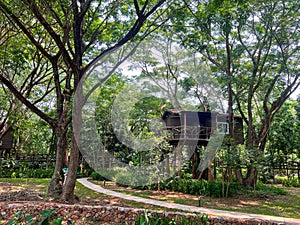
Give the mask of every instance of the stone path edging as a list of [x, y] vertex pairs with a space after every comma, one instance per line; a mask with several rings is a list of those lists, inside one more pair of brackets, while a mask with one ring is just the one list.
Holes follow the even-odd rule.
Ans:
[[103, 188], [98, 185], [92, 183], [88, 181], [88, 178], [80, 178], [76, 180], [86, 187], [97, 192], [108, 195], [128, 200], [162, 207], [166, 208], [191, 212], [207, 214], [210, 217], [223, 217], [232, 219], [243, 220], [257, 220], [273, 222], [279, 224], [300, 225], [300, 219], [289, 218], [273, 216], [254, 214], [250, 214], [227, 211], [221, 210], [211, 209], [200, 207], [191, 206], [180, 204], [150, 199], [124, 194]]

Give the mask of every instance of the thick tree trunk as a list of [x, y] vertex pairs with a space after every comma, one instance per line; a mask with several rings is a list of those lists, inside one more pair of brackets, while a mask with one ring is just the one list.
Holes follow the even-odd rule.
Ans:
[[214, 169], [213, 178], [216, 182], [217, 178], [217, 162], [215, 157], [214, 160]]
[[63, 190], [62, 199], [69, 202], [73, 203], [76, 201], [78, 201], [78, 198], [74, 195], [74, 191], [76, 182], [76, 179], [79, 162], [79, 149], [76, 141], [74, 135], [72, 137], [72, 145], [70, 155], [69, 168], [66, 181], [63, 187]]
[[181, 149], [182, 149], [180, 145], [178, 148], [177, 146], [177, 150], [178, 162], [177, 160], [178, 164], [178, 177], [181, 178]]
[[198, 169], [197, 171], [199, 164], [200, 159], [199, 152], [196, 150], [198, 149], [196, 149], [193, 155], [192, 170], [192, 175], [193, 179], [197, 179], [198, 177]]
[[55, 197], [59, 196], [62, 192], [62, 185], [64, 177], [63, 178], [63, 173], [62, 169], [67, 166], [67, 156], [66, 158], [67, 150], [67, 145], [68, 147], [66, 132], [62, 129], [58, 129], [57, 132], [57, 136], [56, 157], [56, 162], [54, 172], [52, 176], [52, 178], [48, 187], [48, 195], [54, 197]]
[[244, 182], [241, 169], [235, 169], [234, 171], [237, 181], [242, 185], [243, 185], [243, 181]]
[[258, 170], [255, 168], [249, 168], [247, 172], [247, 176], [243, 183], [245, 185], [243, 186], [250, 187], [254, 187], [255, 183], [256, 185], [257, 180]]
[[211, 162], [208, 166], [207, 171], [207, 179], [208, 181], [212, 181], [212, 175], [211, 170], [212, 172], [211, 166]]
[[166, 175], [169, 176], [170, 174], [170, 165], [169, 154], [166, 155], [165, 167], [166, 171]]
[[73, 110], [73, 121], [72, 119], [73, 125], [73, 130], [72, 134], [71, 147], [70, 158], [68, 166], [68, 172], [67, 177], [65, 183], [63, 187], [62, 199], [65, 201], [72, 203], [79, 200], [75, 195], [74, 192], [75, 187], [76, 183], [77, 172], [79, 164], [79, 147], [77, 141], [81, 140], [80, 139], [81, 128], [82, 122], [82, 107], [83, 105], [81, 101], [82, 99], [82, 87], [80, 86], [79, 85], [77, 95], [75, 95], [75, 100]]

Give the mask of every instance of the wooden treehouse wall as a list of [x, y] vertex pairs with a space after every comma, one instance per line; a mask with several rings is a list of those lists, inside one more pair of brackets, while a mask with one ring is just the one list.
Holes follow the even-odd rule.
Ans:
[[[222, 132], [226, 135], [228, 135], [228, 114], [221, 114], [213, 112], [203, 112], [185, 111], [169, 110], [164, 113], [162, 118], [165, 124], [165, 129], [168, 134], [167, 140], [172, 144], [177, 144], [179, 140], [185, 139], [187, 140], [198, 140], [200, 145], [205, 145], [209, 140], [210, 136], [213, 132], [217, 130]], [[238, 116], [234, 116], [234, 139], [237, 144], [243, 144], [244, 140], [243, 135], [243, 127], [242, 118]]]

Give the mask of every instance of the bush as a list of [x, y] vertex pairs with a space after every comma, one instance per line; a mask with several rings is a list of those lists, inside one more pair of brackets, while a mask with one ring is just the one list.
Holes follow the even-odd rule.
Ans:
[[53, 173], [53, 169], [46, 170], [44, 169], [35, 169], [21, 168], [17, 168], [19, 169], [8, 170], [4, 170], [0, 171], [0, 177], [7, 178], [51, 178]]
[[123, 168], [116, 168], [118, 167], [111, 169], [98, 169], [97, 171], [93, 171], [91, 174], [91, 176], [93, 180], [108, 181], [113, 180], [115, 181], [118, 174], [123, 173], [121, 174], [126, 174]]
[[[184, 174], [182, 179], [177, 176], [174, 176], [168, 179], [159, 182], [159, 186], [157, 182], [155, 182], [150, 185], [146, 185], [150, 182], [146, 177], [140, 176], [136, 176], [133, 174], [128, 172], [123, 168], [115, 168], [112, 170], [102, 170], [98, 173], [94, 171], [91, 176], [95, 180], [100, 180], [102, 181], [106, 179], [105, 176], [111, 178], [120, 186], [128, 187], [129, 186], [138, 189], [143, 190], [147, 189], [154, 190], [168, 190], [173, 191], [180, 192], [193, 195], [204, 195], [212, 197], [222, 197], [222, 183], [219, 181], [211, 181], [192, 179], [191, 174]], [[236, 191], [241, 189], [239, 183], [235, 182], [229, 184], [228, 191], [228, 196], [233, 196], [236, 192]], [[225, 183], [224, 191], [227, 192], [227, 183]]]
[[104, 179], [102, 175], [101, 175], [97, 172], [92, 172], [91, 176], [93, 180], [105, 181], [104, 180]]
[[190, 192], [190, 194], [197, 195], [204, 195], [206, 194], [207, 186], [208, 182], [205, 180], [195, 180], [193, 179], [191, 183]]
[[276, 177], [276, 183], [282, 184], [283, 186], [288, 187], [300, 187], [300, 181], [299, 179], [295, 177], [295, 178], [280, 177]]
[[140, 215], [135, 221], [134, 225], [177, 225], [175, 224], [182, 225], [204, 225], [209, 224], [207, 215], [198, 214], [194, 217], [192, 217], [188, 219], [184, 216], [174, 216], [176, 217], [171, 219], [166, 215], [160, 215], [156, 213], [153, 213], [153, 214], [145, 212], [145, 213]]
[[285, 180], [284, 180], [282, 184], [287, 187], [300, 187], [300, 180], [297, 178], [290, 178]]
[[135, 178], [132, 174], [124, 173], [125, 172], [117, 174], [115, 178], [117, 180], [115, 180], [117, 184], [117, 185], [126, 187], [131, 186], [131, 187], [135, 187], [138, 181], [136, 180], [136, 176]]
[[[178, 176], [174, 176], [174, 177], [168, 179], [160, 182], [160, 190], [169, 190], [194, 195], [204, 195], [212, 197], [222, 197], [222, 182], [218, 181], [212, 181], [200, 180], [188, 178], [179, 178]], [[237, 191], [241, 189], [241, 187], [239, 183], [235, 182], [229, 184], [228, 191], [228, 196], [233, 196]], [[153, 190], [157, 190], [158, 189], [158, 185], [159, 184], [155, 183], [148, 187]], [[224, 187], [225, 193], [227, 189], [227, 184], [226, 182]]]
[[[32, 214], [28, 215], [22, 211], [17, 212], [14, 216], [10, 221], [8, 221], [7, 225], [11, 225], [24, 224], [28, 225], [31, 224], [35, 224], [48, 225], [52, 224], [55, 225], [61, 225], [62, 223], [62, 219], [60, 218], [55, 219], [51, 219], [51, 216], [54, 212], [54, 210], [43, 210], [37, 216]], [[74, 224], [70, 221], [68, 221], [67, 224]]]
[[288, 193], [285, 189], [271, 185], [266, 185], [260, 182], [258, 182], [256, 186], [256, 191], [261, 192], [265, 194], [274, 195], [287, 195]]
[[213, 181], [209, 181], [207, 185], [207, 187], [206, 191], [207, 195], [211, 197], [215, 197], [217, 198], [222, 197], [222, 184], [221, 182]]
[[9, 160], [0, 160], [0, 177], [7, 178], [51, 178], [52, 175], [54, 170], [54, 166], [50, 167], [52, 168], [47, 168], [50, 166], [46, 164], [48, 163], [30, 162], [19, 162], [15, 160], [11, 159], [7, 159]]

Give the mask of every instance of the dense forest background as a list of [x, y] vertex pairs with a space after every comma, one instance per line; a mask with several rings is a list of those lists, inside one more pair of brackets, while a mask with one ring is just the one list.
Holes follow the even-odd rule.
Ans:
[[[13, 134], [13, 147], [8, 151], [0, 148], [3, 166], [10, 159], [17, 162], [21, 155], [45, 154], [55, 162], [50, 173], [52, 177], [48, 190], [50, 195], [60, 193], [63, 199], [72, 200], [77, 174], [88, 167], [79, 151], [78, 130], [72, 128], [80, 127], [86, 120], [87, 106], [92, 106], [96, 129], [106, 152], [125, 163], [136, 166], [152, 163], [172, 151], [172, 146], [161, 140], [162, 135], [155, 128], [160, 126], [159, 120], [166, 109], [210, 111], [228, 114], [228, 142], [219, 148], [213, 162], [209, 166], [207, 179], [218, 179], [218, 174], [232, 182], [232, 177], [243, 186], [255, 186], [258, 179], [268, 181], [279, 175], [300, 178], [300, 96], [299, 92], [300, 80], [299, 14], [300, 2], [291, 0], [253, 1], [231, 0], [193, 1], [161, 0], [155, 1], [141, 0], [119, 1], [73, 0], [45, 1], [12, 1], [0, 0], [0, 83], [0, 123], [0, 139], [11, 126]], [[200, 178], [196, 173], [205, 149], [198, 147], [187, 164], [179, 166], [181, 171], [193, 174], [193, 178]], [[244, 144], [236, 145], [232, 139], [234, 132], [234, 115], [240, 115], [244, 125]], [[142, 151], [136, 150], [145, 146], [131, 145], [132, 137], [154, 143]], [[68, 166], [68, 176], [62, 187], [63, 171]], [[78, 99], [90, 100], [85, 106]], [[86, 160], [93, 168], [91, 160]]]

